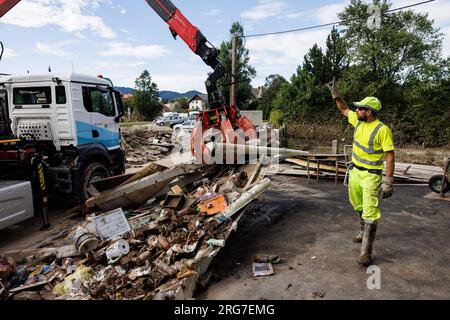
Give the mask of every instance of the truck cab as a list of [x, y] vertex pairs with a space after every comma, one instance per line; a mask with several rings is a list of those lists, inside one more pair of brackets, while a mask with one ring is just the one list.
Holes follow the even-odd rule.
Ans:
[[[4, 142], [0, 151], [0, 180], [27, 180], [29, 175], [24, 168], [27, 164], [26, 153], [20, 153], [22, 149], [33, 150], [42, 154], [45, 167], [45, 175], [50, 191], [59, 192], [72, 195], [74, 199], [83, 201], [90, 197], [90, 183], [96, 180], [123, 173], [125, 169], [125, 158], [121, 146], [120, 118], [124, 115], [121, 94], [114, 89], [111, 81], [104, 78], [78, 74], [56, 74], [49, 73], [40, 75], [13, 75], [0, 77], [0, 97], [3, 110], [2, 129], [3, 136], [0, 140]], [[19, 142], [9, 139], [18, 138]], [[17, 156], [11, 156], [17, 150]]]

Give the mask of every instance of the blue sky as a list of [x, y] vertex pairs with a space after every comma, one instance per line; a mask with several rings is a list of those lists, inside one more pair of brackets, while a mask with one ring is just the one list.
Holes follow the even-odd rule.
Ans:
[[[145, 69], [149, 70], [153, 80], [161, 90], [185, 91], [195, 89], [204, 92], [204, 82], [210, 69], [180, 40], [174, 41], [164, 21], [142, 0], [23, 0], [0, 20], [0, 39], [6, 47], [4, 58], [0, 63], [0, 73], [40, 73], [47, 72], [49, 64], [54, 72], [74, 72], [96, 75], [100, 73], [111, 78], [115, 85], [133, 87], [135, 78]], [[172, 0], [188, 19], [199, 28], [211, 43], [217, 46], [223, 41], [229, 39], [229, 29], [233, 21], [240, 21], [244, 26], [246, 34], [262, 33], [303, 27], [335, 21], [337, 12], [341, 11], [349, 1], [345, 0], [318, 0], [314, 1], [268, 0], [227, 1], [211, 0]], [[247, 39], [246, 46], [250, 50], [251, 64], [257, 69], [257, 76], [253, 81], [254, 86], [262, 85], [268, 75], [278, 73], [289, 79], [301, 62], [304, 54], [315, 42], [323, 47], [329, 27], [309, 31]], [[419, 12], [427, 12], [445, 35], [443, 53], [450, 56], [450, 8], [450, 0], [439, 0], [412, 9]], [[420, 2], [420, 0], [391, 0], [394, 7]]]

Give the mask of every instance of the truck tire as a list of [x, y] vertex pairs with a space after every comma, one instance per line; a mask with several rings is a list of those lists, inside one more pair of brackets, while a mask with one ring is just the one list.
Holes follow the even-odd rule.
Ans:
[[[440, 193], [441, 191], [443, 175], [441, 174], [437, 174], [439, 175], [434, 175], [429, 179], [429, 183], [428, 183], [431, 190], [437, 193]], [[446, 180], [444, 183], [444, 193], [446, 193], [450, 191], [450, 182], [449, 184]]]
[[103, 163], [93, 162], [87, 166], [83, 172], [81, 179], [81, 199], [82, 203], [83, 203], [92, 196], [89, 192], [89, 187], [91, 183], [105, 178], [110, 177], [110, 173], [108, 169]]

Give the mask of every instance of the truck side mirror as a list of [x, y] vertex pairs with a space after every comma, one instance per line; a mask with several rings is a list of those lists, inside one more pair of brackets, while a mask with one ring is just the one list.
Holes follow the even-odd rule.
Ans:
[[116, 102], [117, 110], [117, 115], [114, 119], [115, 122], [119, 123], [121, 118], [125, 115], [123, 103], [121, 93], [115, 90], [114, 89], [114, 94]]

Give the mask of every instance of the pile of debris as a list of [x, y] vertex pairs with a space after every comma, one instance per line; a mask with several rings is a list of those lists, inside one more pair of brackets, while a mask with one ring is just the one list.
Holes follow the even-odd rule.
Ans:
[[[71, 231], [65, 240], [67, 245], [54, 248], [19, 250], [4, 253], [0, 260], [0, 296], [4, 299], [105, 299], [109, 300], [166, 299], [185, 299], [193, 296], [197, 283], [205, 272], [213, 258], [224, 245], [231, 232], [236, 230], [238, 221], [244, 213], [247, 205], [270, 186], [270, 180], [264, 177], [262, 165], [184, 167], [185, 171], [174, 175], [173, 170], [184, 166], [164, 168], [160, 161], [158, 170], [147, 170], [148, 176], [166, 174], [166, 180], [170, 180], [161, 191], [156, 189], [147, 192], [147, 198], [138, 207], [133, 200], [126, 208], [118, 207], [110, 211], [98, 210], [88, 215], [84, 223]], [[130, 186], [146, 177], [134, 181], [124, 184]], [[112, 191], [108, 190], [99, 194], [98, 199], [104, 194]], [[103, 201], [93, 201], [102, 207]]]
[[[337, 177], [344, 179], [346, 175], [347, 167], [351, 161], [351, 155], [347, 155], [347, 157], [343, 154], [338, 155], [334, 154], [312, 154], [308, 155], [302, 155], [287, 157], [282, 159], [276, 168], [271, 169], [271, 174], [290, 175], [309, 177], [308, 175], [317, 177], [317, 170], [319, 167], [319, 176], [331, 178]], [[396, 182], [407, 183], [427, 183], [432, 175], [441, 174], [443, 170], [439, 167], [435, 166], [395, 162], [395, 166], [394, 177]], [[382, 174], [387, 172], [385, 167]]]
[[163, 158], [171, 152], [174, 146], [171, 128], [158, 126], [153, 124], [149, 125], [142, 125], [122, 128], [122, 144], [126, 154], [126, 162], [127, 168], [139, 168], [146, 164]]

